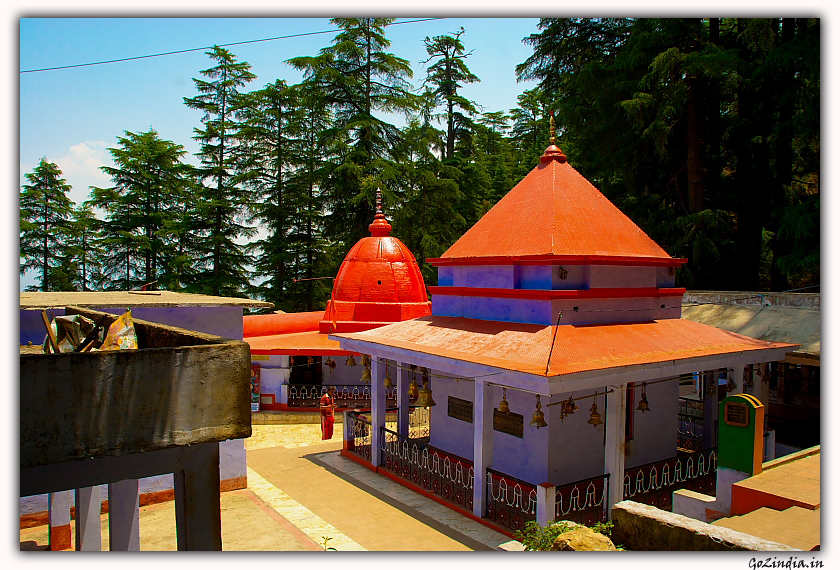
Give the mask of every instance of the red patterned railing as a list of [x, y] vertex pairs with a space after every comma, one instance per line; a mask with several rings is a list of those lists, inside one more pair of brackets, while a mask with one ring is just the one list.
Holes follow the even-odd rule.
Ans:
[[514, 530], [522, 530], [528, 521], [536, 520], [537, 496], [535, 485], [497, 471], [487, 468], [486, 502], [486, 517]]
[[470, 512], [473, 506], [474, 471], [472, 462], [427, 445], [405, 437], [383, 427], [381, 431], [382, 466], [394, 474]]
[[677, 456], [672, 458], [625, 470], [623, 498], [651, 505], [669, 512], [672, 508], [672, 492], [681, 489], [688, 489], [714, 496], [716, 489], [716, 471], [717, 467], [716, 448], [710, 448], [702, 451]]
[[608, 518], [609, 473], [600, 476], [562, 485], [556, 486], [555, 503], [555, 520], [567, 520], [590, 526], [598, 522], [606, 522]]

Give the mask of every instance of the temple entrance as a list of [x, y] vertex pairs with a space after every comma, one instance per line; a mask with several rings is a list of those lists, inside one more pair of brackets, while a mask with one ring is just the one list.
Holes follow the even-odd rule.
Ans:
[[295, 385], [322, 385], [322, 373], [321, 356], [290, 356], [290, 372], [289, 383]]

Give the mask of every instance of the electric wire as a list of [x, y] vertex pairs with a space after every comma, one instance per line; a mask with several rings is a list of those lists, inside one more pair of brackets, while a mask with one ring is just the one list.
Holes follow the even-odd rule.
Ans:
[[[225, 47], [286, 39], [331, 33], [338, 33], [338, 30], [323, 30], [325, 31], [310, 32], [267, 38], [228, 43], [202, 47], [185, 49], [146, 55], [93, 62], [37, 69], [23, 70], [18, 73], [31, 73], [83, 67], [130, 61], [172, 55], [187, 53], [210, 49], [214, 47]], [[423, 19], [410, 20], [386, 24], [389, 26], [444, 19], [447, 18], [427, 18]]]

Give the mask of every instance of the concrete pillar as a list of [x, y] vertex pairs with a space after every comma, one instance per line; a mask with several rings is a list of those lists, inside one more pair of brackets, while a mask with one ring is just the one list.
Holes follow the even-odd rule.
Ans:
[[101, 551], [102, 547], [101, 536], [101, 499], [100, 486], [96, 486], [75, 489], [76, 525], [75, 550], [80, 551]]
[[405, 437], [409, 437], [410, 398], [409, 400], [410, 371], [404, 363], [397, 362], [396, 378], [397, 392], [398, 418], [398, 433]]
[[109, 516], [109, 539], [111, 551], [140, 551], [139, 528], [139, 479], [127, 479], [108, 484]]
[[288, 405], [289, 393], [289, 384], [286, 382], [280, 385], [279, 403], [278, 401], [277, 403], [284, 405]]
[[[704, 400], [703, 433], [702, 442], [703, 450], [714, 446], [716, 441], [716, 430], [715, 426], [718, 416], [718, 374], [712, 370], [701, 373], [703, 394]], [[710, 382], [714, 388], [713, 394], [710, 394], [708, 389]]]
[[540, 526], [545, 527], [549, 524], [555, 521], [556, 511], [556, 486], [546, 482], [542, 483], [537, 486], [537, 522]]
[[744, 372], [746, 367], [742, 362], [733, 366], [732, 375], [733, 373], [733, 381], [735, 385], [735, 389], [730, 394], [740, 394], [744, 393]]
[[49, 527], [49, 543], [51, 551], [58, 551], [71, 548], [70, 507], [70, 491], [61, 491], [54, 493], [48, 493]]
[[474, 383], [475, 387], [474, 402], [474, 481], [473, 514], [478, 517], [483, 517], [485, 512], [486, 496], [486, 471], [492, 463], [494, 435], [493, 426], [493, 414], [494, 406], [492, 396], [493, 391], [491, 386], [484, 381], [476, 379]]
[[758, 366], [758, 372], [755, 377], [754, 381], [758, 388], [757, 396], [767, 411], [769, 408], [770, 382], [770, 374], [769, 363], [763, 363]]
[[178, 550], [199, 550], [222, 551], [220, 504], [219, 443], [207, 443], [196, 446], [191, 446], [185, 459], [183, 470], [174, 473], [177, 545]]
[[380, 364], [377, 358], [371, 358], [371, 428], [372, 432], [371, 443], [371, 458], [373, 466], [380, 466], [382, 454], [381, 451], [381, 428], [385, 426], [386, 420], [386, 392], [379, 376], [379, 370]]
[[605, 447], [605, 473], [609, 473], [609, 489], [607, 509], [608, 515], [611, 519], [612, 508], [616, 503], [623, 500], [623, 489], [625, 450], [625, 443], [626, 399], [625, 395], [626, 385], [608, 387], [609, 391], [606, 396], [606, 417], [604, 429], [606, 430]]
[[350, 450], [354, 449], [355, 439], [354, 427], [350, 420], [349, 411], [342, 412], [343, 424], [343, 450]]

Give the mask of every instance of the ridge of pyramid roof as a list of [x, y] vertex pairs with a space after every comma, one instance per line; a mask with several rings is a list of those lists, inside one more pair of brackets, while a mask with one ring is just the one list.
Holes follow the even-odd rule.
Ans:
[[592, 184], [568, 163], [562, 151], [553, 144], [546, 149], [537, 166], [516, 185], [438, 259], [442, 261], [475, 258], [594, 256], [601, 258], [638, 258], [642, 260], [673, 260], [670, 256]]

